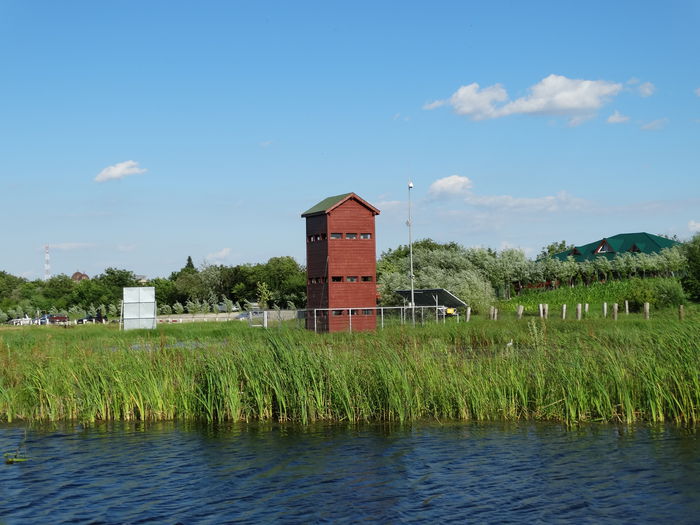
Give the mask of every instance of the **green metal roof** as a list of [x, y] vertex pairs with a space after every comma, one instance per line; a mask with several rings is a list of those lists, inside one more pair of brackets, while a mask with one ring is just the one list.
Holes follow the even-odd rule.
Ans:
[[[604, 256], [609, 259], [626, 252], [651, 254], [660, 252], [665, 248], [669, 248], [681, 244], [676, 241], [644, 232], [630, 233], [619, 234], [580, 246], [576, 246], [572, 249], [555, 254], [553, 257], [560, 260], [565, 260], [571, 255], [577, 262], [581, 262]], [[605, 251], [599, 253], [595, 253], [602, 244], [606, 242]]]
[[352, 192], [329, 197], [321, 201], [311, 208], [303, 213], [302, 217], [321, 214], [330, 212], [336, 206], [350, 198], [355, 200], [370, 210], [375, 215], [377, 215], [381, 212], [373, 206], [362, 199], [355, 193]]
[[346, 193], [340, 195], [329, 197], [321, 201], [314, 206], [303, 213], [301, 217], [317, 214], [323, 213], [345, 199], [353, 193]]

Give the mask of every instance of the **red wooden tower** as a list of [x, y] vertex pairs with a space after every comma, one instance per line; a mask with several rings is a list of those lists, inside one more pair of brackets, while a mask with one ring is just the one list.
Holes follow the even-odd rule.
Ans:
[[352, 192], [324, 199], [301, 215], [306, 221], [307, 263], [307, 328], [321, 331], [374, 330], [376, 326], [376, 304], [377, 300], [376, 267], [375, 216], [381, 212]]

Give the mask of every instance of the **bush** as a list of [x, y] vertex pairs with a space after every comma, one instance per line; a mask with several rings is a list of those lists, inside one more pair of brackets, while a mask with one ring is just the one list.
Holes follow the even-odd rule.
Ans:
[[686, 298], [682, 286], [676, 279], [670, 278], [646, 279], [635, 278], [630, 280], [630, 285], [627, 293], [624, 299], [629, 301], [631, 311], [638, 311], [642, 309], [645, 302], [656, 308], [660, 308], [672, 306], [677, 306], [684, 303]]

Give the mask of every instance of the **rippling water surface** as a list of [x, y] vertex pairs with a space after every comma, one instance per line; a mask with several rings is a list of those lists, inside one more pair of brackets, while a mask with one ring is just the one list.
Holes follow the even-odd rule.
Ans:
[[[553, 424], [424, 424], [408, 426], [345, 426], [239, 425], [219, 427], [161, 423], [148, 425], [122, 424], [28, 428], [23, 450], [30, 460], [10, 465], [0, 464], [0, 524], [49, 523], [206, 523], [429, 522], [696, 523], [700, 521], [700, 442], [695, 432], [671, 427], [645, 427], [587, 426], [572, 430]], [[0, 425], [0, 452], [15, 451], [25, 438], [25, 425]]]

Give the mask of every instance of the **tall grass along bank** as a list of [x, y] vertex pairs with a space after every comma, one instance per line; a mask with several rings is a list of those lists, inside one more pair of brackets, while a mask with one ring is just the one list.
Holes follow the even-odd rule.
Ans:
[[161, 327], [155, 332], [119, 332], [103, 326], [67, 329], [39, 327], [0, 331], [0, 420], [180, 420], [237, 421], [264, 420], [309, 422], [321, 421], [495, 420], [535, 419], [571, 422], [594, 421], [668, 421], [695, 425], [700, 405], [700, 322], [674, 320], [609, 322], [595, 319], [579, 323], [535, 320], [528, 321], [478, 322], [418, 327], [397, 327], [371, 334], [315, 334], [296, 329], [258, 330], [236, 324]]

